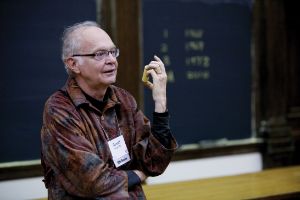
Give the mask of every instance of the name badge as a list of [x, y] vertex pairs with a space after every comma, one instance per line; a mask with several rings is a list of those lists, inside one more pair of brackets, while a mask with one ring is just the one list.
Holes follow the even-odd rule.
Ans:
[[108, 143], [113, 160], [116, 167], [118, 167], [130, 161], [130, 158], [128, 150], [126, 145], [124, 139], [123, 135], [121, 135], [109, 141], [108, 142]]

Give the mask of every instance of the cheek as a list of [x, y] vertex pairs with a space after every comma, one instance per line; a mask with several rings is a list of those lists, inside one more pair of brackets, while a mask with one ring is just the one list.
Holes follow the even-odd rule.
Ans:
[[78, 67], [80, 67], [84, 65], [84, 61], [82, 57], [76, 57], [76, 62]]
[[82, 67], [84, 68], [85, 72], [91, 75], [91, 76], [95, 76], [100, 75], [98, 74], [102, 72], [100, 71], [103, 70], [104, 65], [100, 62], [95, 62], [91, 61], [89, 62], [85, 62]]

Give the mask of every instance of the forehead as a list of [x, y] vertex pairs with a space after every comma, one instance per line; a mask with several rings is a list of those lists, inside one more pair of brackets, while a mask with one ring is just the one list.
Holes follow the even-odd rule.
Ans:
[[81, 47], [85, 49], [85, 48], [97, 50], [95, 49], [109, 49], [115, 46], [113, 42], [107, 33], [103, 30], [97, 27], [86, 27], [81, 30], [79, 30], [79, 37], [81, 41]]

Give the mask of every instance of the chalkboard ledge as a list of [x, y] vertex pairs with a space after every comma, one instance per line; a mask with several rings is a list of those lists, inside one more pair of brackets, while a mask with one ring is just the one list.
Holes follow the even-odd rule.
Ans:
[[[204, 158], [209, 157], [247, 153], [256, 152], [262, 152], [263, 144], [263, 140], [256, 138], [249, 138], [251, 139], [235, 140], [225, 140], [223, 139], [215, 141], [201, 141], [200, 143], [196, 144], [182, 145], [176, 152], [173, 158], [173, 161]], [[29, 161], [22, 161], [14, 162], [0, 163], [0, 180], [6, 180], [26, 178], [32, 177], [43, 176], [41, 162], [40, 160], [31, 160]]]
[[263, 143], [264, 145], [263, 139], [259, 138], [247, 138], [249, 139], [234, 140], [230, 140], [224, 139], [209, 141], [202, 141], [196, 144], [192, 144], [182, 145], [177, 151], [173, 158], [173, 161], [178, 161], [182, 160], [195, 159], [210, 157], [229, 155], [248, 153], [257, 152], [263, 152]]
[[18, 179], [22, 178], [26, 178], [33, 177], [42, 176], [42, 170], [41, 161], [39, 160], [31, 160], [27, 161], [16, 161], [12, 162], [0, 163], [0, 181], [5, 180]]

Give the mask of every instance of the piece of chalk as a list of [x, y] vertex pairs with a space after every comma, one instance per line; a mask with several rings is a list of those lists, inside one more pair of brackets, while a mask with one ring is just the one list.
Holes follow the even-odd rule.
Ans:
[[142, 81], [146, 83], [146, 81], [147, 83], [149, 79], [146, 68], [144, 68], [142, 79]]

